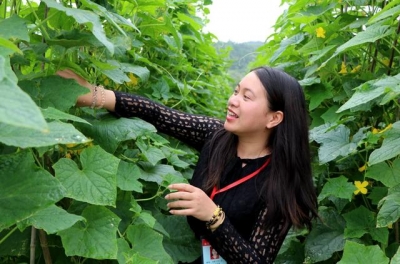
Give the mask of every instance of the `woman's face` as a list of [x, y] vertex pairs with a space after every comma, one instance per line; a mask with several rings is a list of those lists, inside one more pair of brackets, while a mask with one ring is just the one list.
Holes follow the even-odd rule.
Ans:
[[225, 123], [224, 124], [225, 129], [239, 136], [250, 136], [265, 135], [267, 128], [267, 124], [272, 117], [273, 112], [268, 107], [266, 91], [258, 77], [254, 72], [250, 72], [241, 80], [228, 100], [228, 109]]

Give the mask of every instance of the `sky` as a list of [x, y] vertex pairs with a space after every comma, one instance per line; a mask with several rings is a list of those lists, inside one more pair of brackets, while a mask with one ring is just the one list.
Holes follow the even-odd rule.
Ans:
[[273, 26], [278, 18], [286, 8], [280, 6], [282, 0], [213, 0], [213, 4], [207, 7], [211, 10], [208, 16], [210, 22], [206, 25], [206, 29], [218, 37], [219, 41], [225, 42], [230, 41], [238, 43], [253, 41], [260, 41], [264, 42], [269, 35], [273, 33]]

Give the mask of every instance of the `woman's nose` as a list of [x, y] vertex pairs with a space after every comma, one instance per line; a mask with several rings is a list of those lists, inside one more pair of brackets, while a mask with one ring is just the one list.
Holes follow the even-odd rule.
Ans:
[[233, 94], [234, 95], [231, 95], [228, 101], [228, 106], [238, 106], [238, 96]]

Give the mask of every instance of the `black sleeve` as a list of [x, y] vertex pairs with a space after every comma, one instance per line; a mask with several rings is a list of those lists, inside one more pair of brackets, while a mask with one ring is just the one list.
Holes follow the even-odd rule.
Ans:
[[114, 91], [116, 98], [115, 111], [114, 115], [121, 117], [137, 117], [154, 125], [158, 131], [174, 137], [183, 142], [199, 150], [201, 149], [207, 139], [212, 133], [223, 125], [222, 120], [201, 115], [190, 114], [175, 110], [155, 102], [147, 98], [137, 95]]
[[288, 229], [281, 232], [284, 227], [283, 222], [270, 227], [266, 231], [263, 227], [267, 213], [266, 207], [264, 210], [260, 211], [259, 216], [254, 227], [250, 238], [248, 241], [242, 238], [227, 218], [225, 220], [215, 231], [210, 234], [209, 240], [211, 244], [224, 259], [229, 263], [241, 263], [245, 264], [249, 263], [268, 264], [272, 264], [274, 261], [286, 236]]

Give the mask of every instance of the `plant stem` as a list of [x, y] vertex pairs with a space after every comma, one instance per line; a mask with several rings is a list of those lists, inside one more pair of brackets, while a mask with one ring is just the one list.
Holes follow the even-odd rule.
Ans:
[[374, 211], [373, 210], [370, 204], [366, 198], [365, 199], [365, 195], [362, 194], [362, 198], [365, 204], [370, 211]]
[[44, 230], [40, 229], [39, 231], [39, 235], [40, 243], [42, 249], [45, 262], [45, 264], [52, 264], [52, 261], [49, 249], [48, 247], [47, 236]]
[[17, 230], [17, 226], [16, 225], [13, 229], [0, 240], [0, 244], [2, 244], [13, 232]]
[[164, 192], [161, 192], [157, 191], [155, 195], [151, 197], [147, 198], [138, 199], [134, 199], [138, 202], [147, 201], [154, 199], [158, 196]]
[[7, 2], [9, 1], [5, 0], [3, 1], [5, 1], [4, 4], [4, 14], [3, 18], [5, 19], [7, 14]]
[[[37, 21], [41, 21], [37, 15], [29, 0], [27, 0], [27, 4], [28, 4], [33, 14]], [[40, 23], [40, 28], [43, 35], [45, 39], [50, 39], [50, 38], [45, 28]]]
[[164, 189], [164, 191], [160, 191], [161, 187], [161, 184], [160, 186], [159, 184], [158, 189], [155, 195], [151, 197], [147, 198], [139, 199], [134, 199], [138, 202], [144, 201], [148, 201], [154, 199], [158, 196], [162, 195], [167, 189]]
[[30, 250], [30, 264], [35, 264], [35, 256], [36, 240], [36, 229], [33, 225], [31, 228], [31, 233]]
[[10, 16], [12, 16], [14, 11], [15, 4], [15, 0], [12, 0], [11, 4], [10, 5]]
[[33, 149], [31, 148], [29, 149], [33, 156], [38, 166], [39, 166], [44, 169], [44, 165], [42, 161], [40, 161], [40, 160], [36, 155]]

